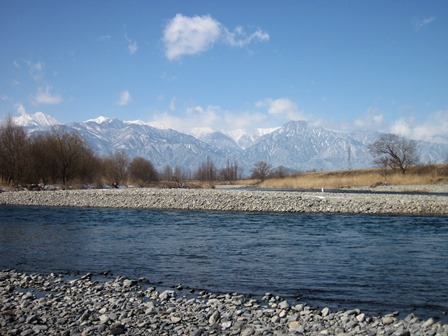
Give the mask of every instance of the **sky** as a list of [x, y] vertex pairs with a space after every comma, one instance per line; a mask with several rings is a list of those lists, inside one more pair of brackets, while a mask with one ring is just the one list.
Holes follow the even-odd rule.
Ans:
[[138, 120], [188, 133], [199, 126], [228, 131], [238, 129], [252, 132], [258, 128], [278, 127], [291, 120], [306, 120], [313, 126], [343, 131], [360, 130], [376, 130], [394, 133], [416, 139], [448, 142], [448, 0], [368, 0], [364, 1], [346, 0], [250, 0], [156, 1], [80, 0], [76, 1], [60, 0], [0, 0], [0, 118], [44, 112], [62, 123], [81, 122], [101, 116], [129, 121]]

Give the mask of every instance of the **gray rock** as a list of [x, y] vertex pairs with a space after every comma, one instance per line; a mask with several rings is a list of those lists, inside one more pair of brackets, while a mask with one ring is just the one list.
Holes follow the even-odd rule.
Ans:
[[246, 328], [241, 332], [241, 336], [248, 336], [253, 335], [255, 334], [255, 330], [253, 328], [249, 327], [247, 328]]
[[174, 297], [175, 294], [174, 291], [170, 290], [166, 290], [159, 295], [159, 299], [163, 301], [164, 300], [168, 300], [170, 298]]
[[382, 323], [385, 325], [389, 325], [395, 322], [395, 318], [394, 318], [391, 316], [386, 316], [382, 318]]
[[330, 311], [331, 310], [327, 307], [326, 307], [322, 309], [321, 313], [323, 317], [329, 316], [328, 315]]
[[423, 328], [427, 328], [431, 326], [435, 323], [436, 323], [435, 319], [431, 318], [430, 318], [424, 322], [422, 326]]
[[285, 300], [281, 302], [280, 302], [278, 306], [281, 309], [289, 309], [290, 307], [289, 303], [287, 303], [289, 302]]
[[[328, 308], [317, 310], [303, 304], [296, 305], [291, 308], [288, 302], [272, 295], [266, 295], [266, 307], [254, 299], [249, 299], [237, 294], [223, 294], [203, 293], [193, 298], [183, 296], [175, 299], [171, 291], [165, 291], [160, 294], [154, 289], [142, 290], [137, 286], [124, 287], [124, 277], [98, 284], [86, 279], [77, 279], [55, 283], [56, 276], [30, 275], [12, 271], [3, 271], [6, 275], [0, 286], [0, 334], [11, 335], [28, 335], [43, 334], [51, 336], [60, 335], [66, 336], [102, 334], [117, 335], [123, 334], [132, 335], [290, 335], [362, 335], [369, 336], [378, 335], [397, 336], [420, 335], [448, 336], [448, 325], [439, 322], [434, 318], [421, 321], [415, 316], [411, 314], [400, 320], [395, 312], [381, 317], [368, 317], [357, 309], [344, 312], [330, 312]], [[47, 286], [55, 292], [38, 299], [24, 299], [27, 294], [6, 289], [18, 285], [38, 291]]]
[[125, 326], [120, 323], [114, 323], [109, 327], [111, 335], [120, 335], [125, 333]]
[[209, 324], [213, 325], [217, 323], [218, 323], [220, 316], [220, 312], [216, 310], [212, 314], [209, 318]]

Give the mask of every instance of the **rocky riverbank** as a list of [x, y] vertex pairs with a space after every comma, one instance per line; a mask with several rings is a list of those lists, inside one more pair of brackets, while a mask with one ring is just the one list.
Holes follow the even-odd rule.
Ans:
[[161, 209], [203, 210], [224, 211], [257, 211], [280, 212], [336, 213], [415, 214], [448, 214], [448, 196], [395, 194], [330, 193], [324, 192], [288, 192], [266, 191], [228, 190], [198, 189], [164, 189], [148, 188], [144, 189], [126, 188], [121, 189], [64, 190], [52, 191], [10, 191], [0, 193], [0, 205], [68, 206]]
[[339, 311], [334, 312], [327, 308], [320, 310], [313, 309], [305, 304], [292, 305], [287, 301], [267, 293], [260, 301], [237, 293], [217, 294], [182, 290], [182, 286], [178, 285], [176, 289], [162, 291], [148, 285], [146, 279], [133, 280], [121, 277], [106, 281], [98, 281], [90, 274], [74, 278], [53, 274], [47, 275], [22, 273], [15, 271], [2, 271], [0, 275], [0, 335], [60, 335], [67, 336], [80, 335], [195, 335], [338, 335], [342, 336], [357, 335], [448, 335], [448, 325], [439, 322], [434, 318], [422, 320], [411, 314], [400, 320], [395, 312], [382, 316], [368, 316], [359, 310]]

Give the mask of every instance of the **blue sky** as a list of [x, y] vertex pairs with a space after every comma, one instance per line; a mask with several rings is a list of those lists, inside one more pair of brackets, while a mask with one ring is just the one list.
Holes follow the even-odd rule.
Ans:
[[207, 127], [226, 130], [278, 127], [290, 120], [307, 120], [310, 124], [338, 130], [366, 129], [388, 131], [418, 139], [437, 140], [448, 134], [448, 2], [444, 0], [368, 1], [306, 1], [302, 0], [194, 1], [123, 1], [111, 0], [47, 1], [0, 0], [0, 118], [10, 115], [45, 113], [63, 123], [88, 120], [99, 116], [114, 117], [124, 120], [140, 120], [186, 132], [195, 127]]

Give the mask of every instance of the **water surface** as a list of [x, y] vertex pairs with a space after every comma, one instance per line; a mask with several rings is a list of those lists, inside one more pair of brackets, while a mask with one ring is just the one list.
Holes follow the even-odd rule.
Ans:
[[414, 312], [423, 317], [436, 316], [448, 321], [444, 312], [448, 312], [448, 216], [341, 215], [329, 214], [300, 214], [208, 212], [113, 209], [0, 206], [0, 268], [15, 268], [22, 271], [34, 271], [43, 273], [73, 271], [98, 273], [108, 271], [133, 278], [146, 277], [152, 282], [170, 286], [180, 283], [193, 288], [221, 292], [237, 292], [261, 296], [267, 291], [293, 301], [297, 298], [315, 307], [329, 306], [334, 309], [360, 308], [371, 314], [387, 313], [398, 310], [404, 314]]

